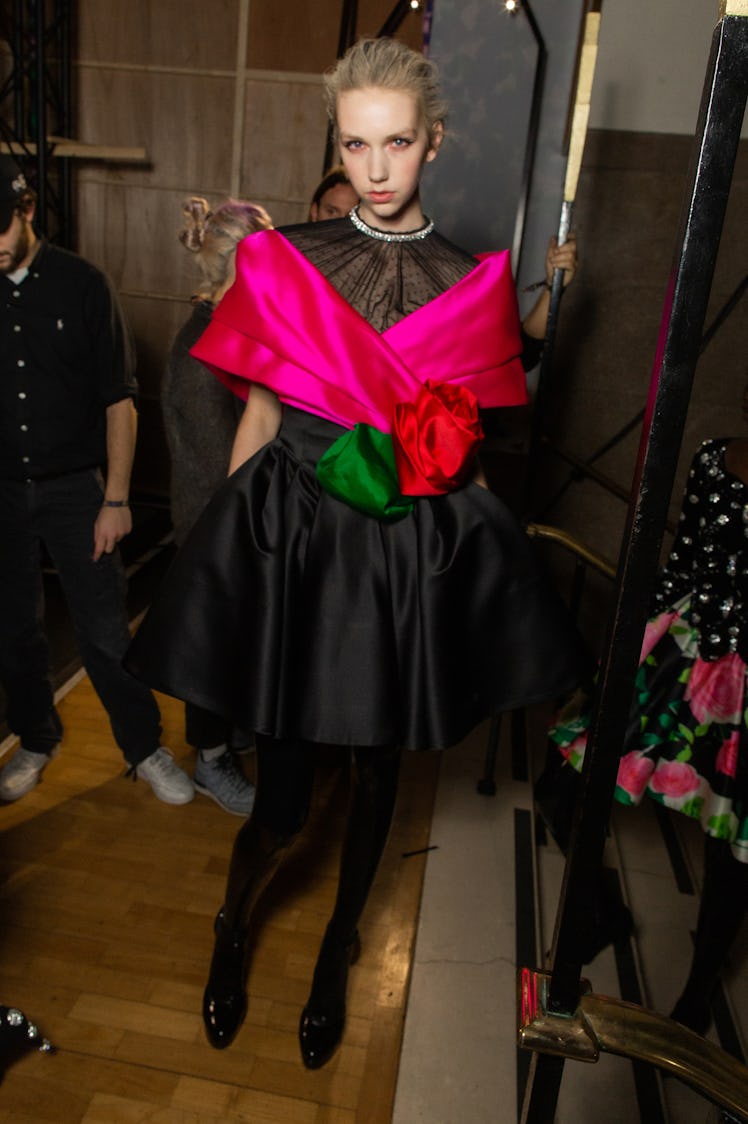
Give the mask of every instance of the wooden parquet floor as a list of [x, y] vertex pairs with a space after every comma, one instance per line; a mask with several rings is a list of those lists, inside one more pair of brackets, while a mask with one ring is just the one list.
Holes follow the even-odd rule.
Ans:
[[[215, 1052], [204, 1039], [199, 1007], [212, 947], [212, 919], [221, 902], [230, 848], [240, 821], [200, 794], [186, 807], [169, 807], [156, 800], [145, 783], [127, 781], [106, 718], [86, 678], [59, 703], [67, 734], [61, 754], [47, 767], [41, 785], [17, 804], [0, 807], [0, 1002], [21, 1008], [58, 1047], [55, 1056], [28, 1054], [10, 1068], [0, 1088], [0, 1121], [113, 1124], [147, 1121], [162, 1124], [208, 1124], [213, 1121], [250, 1121], [256, 1124], [379, 1124], [390, 1122], [425, 856], [416, 853], [427, 845], [439, 755], [406, 754], [397, 813], [383, 862], [361, 926], [363, 952], [350, 972], [347, 1031], [340, 1051], [324, 1070], [307, 1073], [300, 1061], [296, 1034], [299, 1014], [307, 996], [319, 944], [334, 898], [339, 845], [344, 819], [347, 776], [343, 761], [327, 757], [320, 766], [314, 807], [306, 833], [268, 891], [258, 914], [249, 981], [250, 1006], [246, 1023], [230, 1049]], [[161, 696], [165, 743], [192, 769], [184, 743], [181, 705]], [[251, 776], [253, 757], [243, 759]]]

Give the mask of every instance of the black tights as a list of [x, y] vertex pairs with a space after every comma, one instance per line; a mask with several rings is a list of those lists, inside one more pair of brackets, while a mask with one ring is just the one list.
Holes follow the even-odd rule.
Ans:
[[[257, 790], [253, 813], [237, 834], [231, 858], [223, 915], [230, 929], [246, 929], [256, 902], [278, 868], [287, 850], [303, 828], [308, 817], [314, 777], [315, 748], [308, 743], [277, 741], [257, 734]], [[402, 751], [393, 747], [353, 747], [351, 751], [352, 781], [348, 821], [342, 848], [337, 898], [329, 929], [345, 941], [352, 936], [364, 907], [385, 845], [394, 809]]]

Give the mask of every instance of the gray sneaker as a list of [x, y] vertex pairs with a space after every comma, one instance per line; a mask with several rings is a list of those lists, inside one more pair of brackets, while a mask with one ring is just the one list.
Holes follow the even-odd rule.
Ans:
[[36, 787], [47, 764], [59, 752], [57, 747], [49, 754], [41, 753], [27, 750], [21, 746], [10, 761], [0, 772], [0, 799], [6, 802], [11, 802], [19, 799]]
[[170, 750], [160, 746], [156, 751], [136, 766], [135, 774], [149, 783], [155, 796], [165, 803], [175, 805], [186, 804], [194, 798], [194, 787], [188, 775], [176, 764]]
[[194, 775], [194, 786], [197, 791], [211, 797], [227, 812], [244, 817], [249, 816], [253, 806], [255, 795], [255, 787], [244, 775], [230, 751], [226, 751], [218, 757], [208, 761], [204, 761], [199, 750]]

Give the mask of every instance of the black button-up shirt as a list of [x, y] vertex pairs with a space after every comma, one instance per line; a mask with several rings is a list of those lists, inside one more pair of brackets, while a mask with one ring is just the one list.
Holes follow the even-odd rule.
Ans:
[[104, 274], [79, 256], [42, 242], [25, 278], [18, 283], [0, 275], [0, 480], [29, 480], [45, 478], [103, 464], [106, 460], [106, 407], [136, 393], [129, 337], [116, 299]]

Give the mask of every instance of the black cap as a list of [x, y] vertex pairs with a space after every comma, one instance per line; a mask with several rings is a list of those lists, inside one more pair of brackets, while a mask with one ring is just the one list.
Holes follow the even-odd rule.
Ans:
[[25, 177], [14, 159], [7, 155], [0, 155], [0, 232], [5, 232], [11, 224], [15, 210], [20, 199], [28, 187]]

